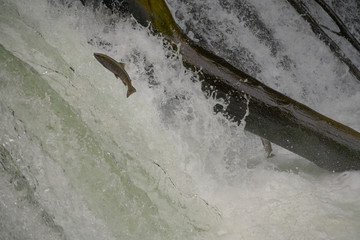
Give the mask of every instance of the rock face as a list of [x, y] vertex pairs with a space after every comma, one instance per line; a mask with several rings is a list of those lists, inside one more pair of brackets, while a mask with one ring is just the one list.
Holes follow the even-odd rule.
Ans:
[[229, 104], [225, 109], [217, 108], [216, 111], [221, 111], [235, 121], [240, 122], [245, 117], [246, 125], [244, 129], [291, 151], [313, 162], [319, 166], [330, 171], [360, 170], [360, 134], [352, 129], [328, 118], [284, 95], [268, 87], [230, 64], [223, 59], [197, 45], [183, 34], [175, 22], [165, 2], [161, 0], [134, 0], [112, 1], [107, 0], [106, 5], [110, 7], [122, 6], [120, 10], [130, 11], [140, 24], [144, 24], [150, 21], [155, 32], [163, 34], [169, 41], [175, 44], [181, 43], [180, 52], [183, 56], [184, 63], [187, 67], [195, 69], [202, 69], [203, 89], [206, 94], [210, 94], [215, 91], [217, 97], [227, 99]]

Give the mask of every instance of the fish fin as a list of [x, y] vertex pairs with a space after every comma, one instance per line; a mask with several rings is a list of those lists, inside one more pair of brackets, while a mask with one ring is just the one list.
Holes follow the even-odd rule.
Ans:
[[120, 77], [116, 74], [114, 74], [116, 78], [118, 78]]
[[124, 68], [125, 68], [126, 64], [121, 62], [117, 62]]
[[131, 85], [129, 85], [128, 88], [127, 95], [127, 99], [132, 93], [136, 92], [136, 89]]

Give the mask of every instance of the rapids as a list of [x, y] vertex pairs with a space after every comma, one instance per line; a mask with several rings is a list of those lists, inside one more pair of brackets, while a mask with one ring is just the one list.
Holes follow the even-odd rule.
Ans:
[[[163, 43], [161, 36], [154, 36], [149, 27], [142, 27], [131, 17], [111, 14], [105, 7], [83, 7], [80, 1], [59, 1], [33, 0], [0, 0], [0, 239], [225, 239], [360, 239], [360, 172], [331, 173], [321, 169], [310, 162], [274, 145], [275, 156], [270, 159], [266, 158], [259, 138], [243, 131], [246, 118], [240, 126], [213, 112], [213, 107], [224, 102], [205, 97], [201, 89], [198, 74], [185, 68], [178, 53]], [[310, 28], [285, 1], [273, 0], [265, 1], [197, 0], [192, 3], [182, 0], [168, 0], [169, 6], [178, 23], [191, 38], [225, 58], [230, 62], [272, 87], [324, 114], [360, 131], [360, 84], [312, 32]], [[126, 99], [126, 89], [121, 81], [99, 64], [93, 56], [93, 52], [102, 52], [126, 64], [126, 69], [137, 92]], [[346, 43], [342, 43], [358, 67], [360, 59]], [[340, 11], [346, 12], [350, 24], [355, 10], [339, 7]], [[356, 1], [348, 1], [347, 6], [357, 7]], [[354, 31], [360, 29], [354, 24]]]

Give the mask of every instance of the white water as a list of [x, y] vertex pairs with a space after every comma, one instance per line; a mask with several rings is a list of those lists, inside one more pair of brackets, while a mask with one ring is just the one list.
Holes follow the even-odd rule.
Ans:
[[[163, 47], [162, 39], [154, 36], [131, 20], [116, 21], [99, 10], [96, 14], [77, 3], [65, 8], [39, 0], [33, 2], [0, 0], [0, 44], [7, 50], [1, 50], [0, 87], [0, 143], [9, 152], [16, 167], [26, 178], [28, 185], [17, 187], [22, 182], [0, 167], [0, 239], [358, 239], [360, 235], [360, 175], [357, 171], [335, 174], [320, 169], [308, 161], [274, 146], [276, 157], [266, 160], [259, 138], [243, 132], [243, 127], [229, 122], [212, 111], [215, 101], [204, 97], [195, 74], [185, 69], [176, 53]], [[261, 1], [253, 2], [261, 15], [276, 30], [274, 34], [283, 46], [279, 54], [274, 56], [256, 40], [234, 15], [224, 15], [222, 7], [199, 0], [197, 3], [220, 15], [210, 15], [238, 32], [228, 36], [226, 43], [229, 49], [235, 49], [237, 40], [243, 42], [252, 52], [261, 69], [258, 75], [261, 80], [319, 111], [356, 129], [360, 130], [359, 85], [311, 32], [299, 16], [280, 1], [272, 1], [271, 11], [265, 11]], [[93, 58], [93, 52], [103, 52], [125, 63], [137, 92], [127, 99], [124, 85]], [[294, 61], [297, 68], [284, 72], [275, 64], [286, 54]], [[46, 220], [43, 211], [52, 216], [53, 221]], [[176, 6], [177, 1], [170, 1], [171, 6]], [[301, 40], [293, 47], [294, 39]]]

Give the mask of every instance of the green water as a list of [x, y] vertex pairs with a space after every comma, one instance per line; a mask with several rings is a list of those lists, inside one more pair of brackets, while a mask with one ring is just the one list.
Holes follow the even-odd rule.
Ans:
[[[31, 5], [22, 0], [4, 1], [0, 3], [0, 233], [0, 239], [310, 239], [356, 239], [359, 235], [359, 203], [360, 175], [356, 172], [336, 174], [325, 172], [306, 160], [274, 146], [276, 156], [270, 160], [266, 159], [259, 139], [243, 131], [243, 127], [227, 121], [224, 117], [213, 113], [213, 106], [219, 102], [204, 97], [196, 74], [184, 68], [178, 55], [170, 49], [164, 48], [161, 37], [153, 36], [145, 29], [128, 19], [117, 20], [102, 10], [95, 13], [75, 1], [70, 8], [40, 0], [33, 1]], [[124, 63], [137, 91], [128, 98], [123, 84], [99, 64], [93, 56], [93, 52], [104, 52]]]

